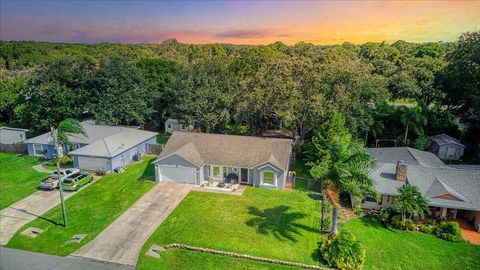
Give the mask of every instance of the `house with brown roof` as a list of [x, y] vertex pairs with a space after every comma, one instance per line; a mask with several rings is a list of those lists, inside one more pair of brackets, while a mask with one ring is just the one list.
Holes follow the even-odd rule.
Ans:
[[259, 187], [278, 189], [283, 189], [287, 178], [290, 157], [292, 149], [292, 141], [288, 139], [270, 138], [216, 134], [180, 132], [174, 132], [168, 141], [159, 157], [153, 163], [155, 167], [155, 177], [157, 182], [164, 181], [174, 181], [201, 185], [207, 181], [223, 181], [232, 176], [237, 179], [239, 183]]

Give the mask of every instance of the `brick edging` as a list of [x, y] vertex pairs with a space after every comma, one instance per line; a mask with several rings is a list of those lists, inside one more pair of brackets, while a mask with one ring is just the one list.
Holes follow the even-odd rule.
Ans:
[[222, 251], [208, 248], [198, 247], [186, 245], [184, 244], [175, 243], [164, 246], [165, 249], [182, 249], [191, 251], [202, 252], [219, 255], [229, 256], [230, 257], [246, 259], [255, 261], [272, 263], [282, 265], [298, 267], [305, 269], [324, 270], [332, 270], [332, 269], [319, 266], [282, 260], [253, 256], [239, 253]]

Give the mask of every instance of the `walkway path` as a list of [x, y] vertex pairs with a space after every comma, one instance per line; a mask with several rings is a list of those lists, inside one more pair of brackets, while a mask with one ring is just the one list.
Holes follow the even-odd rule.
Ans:
[[45, 161], [41, 163], [36, 165], [32, 166], [32, 168], [39, 172], [44, 173], [53, 173], [53, 170], [49, 170], [44, 168], [43, 165], [44, 165], [50, 162], [51, 161]]
[[[18, 230], [31, 221], [40, 216], [60, 203], [59, 190], [47, 191], [40, 190], [17, 202], [5, 208], [0, 211], [0, 245], [6, 245], [8, 242]], [[66, 199], [78, 193], [78, 192], [64, 192], [64, 197]], [[86, 184], [79, 192], [88, 187], [91, 184]]]
[[23, 270], [27, 269], [44, 270], [66, 270], [64, 269], [73, 270], [134, 270], [134, 267], [109, 263], [92, 261], [87, 259], [68, 257], [63, 257], [38, 253], [14, 249], [0, 247], [0, 269], [11, 270]]
[[466, 240], [476, 245], [480, 245], [480, 233], [475, 231], [472, 225], [470, 225], [467, 221], [462, 219], [458, 219], [457, 222], [459, 223], [464, 240]]
[[170, 213], [183, 199], [188, 194], [192, 187], [192, 185], [173, 182], [166, 182], [158, 184], [147, 193], [130, 208], [111, 224], [98, 236], [80, 249], [70, 255], [74, 256], [134, 266], [136, 265], [141, 248], [151, 235]]

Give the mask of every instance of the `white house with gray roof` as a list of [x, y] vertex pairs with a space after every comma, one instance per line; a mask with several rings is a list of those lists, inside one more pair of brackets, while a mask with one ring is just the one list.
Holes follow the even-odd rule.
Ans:
[[480, 223], [480, 171], [476, 170], [450, 167], [446, 165], [432, 153], [427, 152], [407, 147], [393, 147], [389, 148], [370, 148], [369, 151], [377, 162], [376, 167], [370, 171], [370, 175], [374, 181], [376, 190], [381, 194], [381, 200], [376, 202], [373, 198], [365, 197], [361, 204], [361, 208], [376, 209], [394, 207], [395, 201], [395, 197], [399, 195], [398, 189], [403, 185], [408, 184], [417, 186], [421, 192], [426, 196], [429, 201], [430, 210], [433, 215], [452, 218], [464, 218], [470, 221], [479, 229]]
[[283, 189], [287, 178], [292, 145], [292, 141], [288, 139], [269, 138], [215, 134], [178, 132], [174, 132], [168, 141], [159, 157], [153, 162], [155, 165], [156, 181], [175, 181], [200, 185], [210, 180], [223, 181], [228, 175], [235, 175], [240, 183], [266, 188]]
[[464, 153], [465, 147], [459, 140], [452, 137], [446, 134], [441, 134], [432, 136], [432, 141], [431, 152], [437, 155], [440, 159], [447, 160], [458, 160], [462, 157]]
[[8, 127], [0, 127], [0, 143], [3, 144], [13, 144], [20, 143], [26, 140], [26, 135], [27, 129], [16, 128]]
[[[147, 153], [147, 148], [149, 144], [156, 144], [156, 137], [158, 133], [121, 126], [100, 125], [91, 120], [81, 122], [81, 126], [85, 129], [86, 135], [72, 134], [68, 135], [70, 143], [64, 146], [68, 153], [74, 160], [74, 167], [85, 170], [99, 170], [112, 171], [117, 168], [124, 166]], [[53, 158], [55, 154], [52, 140], [49, 133], [45, 133], [26, 141], [29, 154], [33, 156], [39, 156], [49, 158]]]

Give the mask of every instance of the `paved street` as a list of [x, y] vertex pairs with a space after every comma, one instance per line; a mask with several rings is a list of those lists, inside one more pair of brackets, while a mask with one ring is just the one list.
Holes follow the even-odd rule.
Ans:
[[183, 199], [188, 194], [192, 187], [192, 185], [174, 182], [166, 182], [158, 184], [153, 188], [93, 240], [70, 255], [97, 260], [135, 266], [137, 262], [140, 250], [151, 235], [170, 213]]
[[95, 261], [73, 257], [62, 257], [37, 253], [26, 251], [6, 248], [0, 247], [0, 269], [5, 270], [81, 270], [134, 270], [135, 267]]

